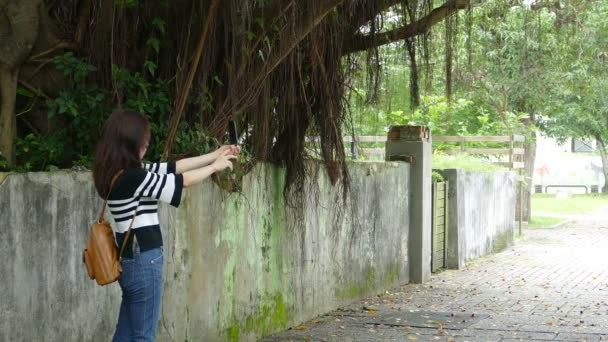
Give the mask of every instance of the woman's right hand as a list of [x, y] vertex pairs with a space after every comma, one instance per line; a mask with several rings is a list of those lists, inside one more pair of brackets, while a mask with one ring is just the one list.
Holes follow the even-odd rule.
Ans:
[[237, 156], [232, 154], [231, 155], [231, 150], [226, 150], [221, 152], [212, 165], [213, 169], [217, 172], [221, 171], [227, 168], [231, 170], [233, 169], [233, 165], [231, 161], [232, 160], [237, 158]]

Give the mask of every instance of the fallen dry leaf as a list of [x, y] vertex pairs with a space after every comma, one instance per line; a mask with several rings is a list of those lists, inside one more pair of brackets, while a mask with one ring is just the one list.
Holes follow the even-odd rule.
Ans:
[[547, 326], [552, 326], [553, 324], [553, 322], [551, 321], [549, 321], [545, 323]]
[[414, 335], [408, 335], [408, 340], [417, 340], [417, 337]]
[[308, 328], [309, 327], [305, 325], [301, 325], [296, 327], [295, 326], [295, 330], [307, 330]]
[[376, 312], [376, 310], [371, 309], [367, 311], [370, 315], [374, 315]]

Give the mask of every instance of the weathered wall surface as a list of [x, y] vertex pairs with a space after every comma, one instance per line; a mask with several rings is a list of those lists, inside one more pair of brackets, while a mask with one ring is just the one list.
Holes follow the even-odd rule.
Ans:
[[[244, 178], [242, 193], [228, 193], [210, 181], [186, 190], [180, 208], [161, 207], [160, 213], [165, 241], [164, 297], [158, 341], [251, 341], [260, 336], [292, 326], [336, 307], [408, 280], [408, 200], [409, 166], [403, 163], [369, 164], [350, 164], [352, 180], [350, 196], [345, 206], [340, 206], [340, 189], [331, 186], [323, 170], [307, 188], [301, 210], [290, 208], [283, 200], [283, 170], [260, 164]], [[89, 173], [58, 172], [9, 175], [0, 186], [0, 215], [3, 235], [0, 246], [3, 262], [0, 266], [0, 340], [22, 341], [106, 341], [110, 339], [118, 314], [120, 291], [116, 284], [101, 288], [88, 279], [81, 258], [90, 223], [94, 220], [102, 203], [96, 196]]]
[[488, 172], [470, 171], [459, 169], [446, 169], [441, 172], [449, 182], [448, 201], [449, 212], [447, 268], [462, 268], [466, 261], [491, 253], [499, 251], [512, 244], [515, 221], [516, 193], [516, 178], [513, 172], [506, 171]]

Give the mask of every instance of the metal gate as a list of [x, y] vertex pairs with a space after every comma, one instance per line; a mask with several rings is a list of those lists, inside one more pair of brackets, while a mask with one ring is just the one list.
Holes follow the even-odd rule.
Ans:
[[431, 271], [434, 272], [445, 267], [445, 263], [447, 252], [447, 236], [448, 214], [448, 204], [447, 200], [448, 188], [448, 181], [445, 182], [433, 183], [432, 194], [432, 244]]

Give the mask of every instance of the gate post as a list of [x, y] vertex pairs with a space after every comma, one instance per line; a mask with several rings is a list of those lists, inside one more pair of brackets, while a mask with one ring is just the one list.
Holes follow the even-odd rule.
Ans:
[[385, 156], [387, 161], [406, 161], [410, 163], [409, 208], [408, 259], [410, 274], [410, 281], [414, 283], [422, 283], [430, 280], [431, 270], [431, 233], [431, 205], [432, 183], [431, 175], [432, 171], [432, 152], [430, 131], [428, 127], [422, 126], [392, 126], [389, 131], [386, 146]]

